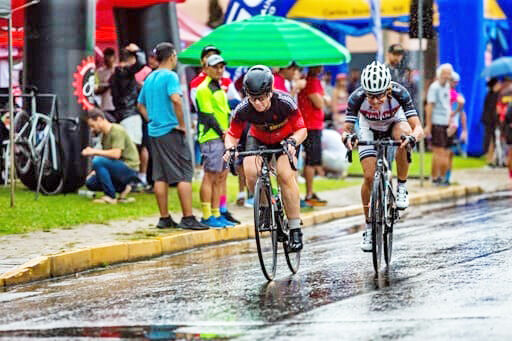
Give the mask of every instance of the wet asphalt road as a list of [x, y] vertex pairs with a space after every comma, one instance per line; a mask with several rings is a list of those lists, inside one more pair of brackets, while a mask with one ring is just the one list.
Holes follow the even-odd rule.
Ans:
[[391, 268], [376, 277], [373, 271], [370, 255], [359, 251], [360, 234], [354, 225], [360, 222], [361, 217], [346, 219], [305, 230], [306, 244], [299, 273], [290, 277], [283, 257], [279, 257], [278, 280], [267, 284], [259, 268], [254, 241], [233, 243], [127, 265], [120, 265], [75, 276], [15, 288], [0, 294], [0, 337], [9, 338], [16, 336], [60, 337], [131, 337], [157, 339], [176, 338], [185, 339], [204, 338], [253, 340], [294, 339], [351, 339], [461, 339], [468, 340], [497, 339], [512, 340], [512, 198], [510, 193], [450, 208], [434, 206], [409, 209], [409, 214], [395, 229], [394, 255]]

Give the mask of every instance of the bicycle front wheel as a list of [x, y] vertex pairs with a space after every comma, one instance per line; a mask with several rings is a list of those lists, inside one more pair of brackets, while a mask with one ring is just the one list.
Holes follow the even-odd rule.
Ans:
[[33, 166], [31, 158], [30, 143], [30, 139], [31, 123], [30, 118], [27, 112], [23, 111], [19, 111], [15, 114], [14, 123], [15, 140], [14, 152], [14, 156], [16, 169], [19, 175], [24, 175], [29, 174]]
[[374, 178], [371, 197], [370, 216], [372, 227], [372, 256], [374, 269], [377, 274], [381, 267], [381, 262], [383, 250], [383, 236], [384, 214], [383, 199], [384, 201], [383, 190], [383, 186], [382, 177], [379, 175]]
[[384, 228], [383, 240], [384, 242], [384, 257], [387, 267], [391, 262], [392, 249], [393, 241], [393, 229], [395, 220], [396, 208], [394, 204], [393, 187], [391, 180], [386, 192], [386, 208], [387, 217]]
[[265, 183], [260, 177], [256, 183], [255, 188], [253, 208], [254, 206], [254, 219], [255, 237], [260, 265], [265, 278], [270, 281], [274, 279], [277, 266], [277, 230], [275, 222], [273, 218], [273, 207], [271, 199], [271, 192], [270, 185]]

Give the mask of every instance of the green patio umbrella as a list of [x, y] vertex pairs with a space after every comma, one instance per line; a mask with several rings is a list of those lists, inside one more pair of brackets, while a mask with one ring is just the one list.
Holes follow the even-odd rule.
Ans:
[[207, 45], [214, 45], [221, 50], [222, 55], [230, 67], [247, 66], [258, 64], [264, 64], [271, 67], [287, 67], [293, 60], [300, 66], [327, 65], [336, 65], [350, 61], [350, 53], [345, 47], [320, 31], [304, 23], [280, 17], [265, 15], [259, 15], [249, 19], [220, 26], [209, 34], [190, 46], [179, 54], [179, 59], [183, 64], [200, 65], [200, 56], [202, 48]]

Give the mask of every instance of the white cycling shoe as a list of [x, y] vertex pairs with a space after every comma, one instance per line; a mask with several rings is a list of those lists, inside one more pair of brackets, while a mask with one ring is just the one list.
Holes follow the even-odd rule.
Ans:
[[367, 252], [371, 252], [372, 250], [372, 242], [371, 229], [368, 229], [368, 227], [364, 233], [363, 231], [363, 238], [360, 246], [362, 251]]
[[405, 210], [409, 205], [408, 191], [405, 185], [398, 185], [397, 192], [396, 204], [398, 209], [403, 210]]

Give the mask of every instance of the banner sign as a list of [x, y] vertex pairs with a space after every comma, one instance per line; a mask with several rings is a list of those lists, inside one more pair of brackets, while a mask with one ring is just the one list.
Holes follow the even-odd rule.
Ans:
[[231, 0], [228, 6], [225, 16], [225, 23], [243, 20], [256, 15], [265, 14], [280, 16], [285, 16], [296, 1], [297, 0]]

